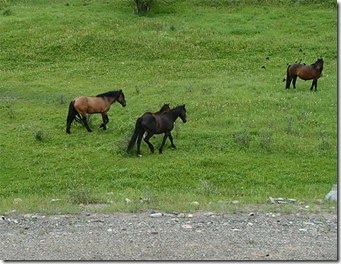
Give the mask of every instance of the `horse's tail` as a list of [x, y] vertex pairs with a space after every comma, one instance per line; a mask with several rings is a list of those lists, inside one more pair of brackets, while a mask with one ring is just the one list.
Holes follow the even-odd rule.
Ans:
[[67, 122], [72, 122], [74, 120], [79, 123], [83, 124], [84, 126], [84, 123], [81, 116], [76, 109], [74, 105], [75, 101], [76, 100], [74, 100], [70, 102], [68, 115], [67, 118]]
[[291, 78], [289, 71], [289, 69], [291, 66], [292, 65], [288, 65], [287, 70], [287, 74], [286, 79], [283, 79], [283, 81], [286, 81], [286, 89], [289, 89], [290, 88]]
[[135, 129], [133, 134], [128, 145], [127, 152], [129, 152], [134, 145], [140, 132], [144, 129], [142, 129], [142, 123], [141, 125], [142, 119], [140, 118], [138, 118], [135, 125]]
[[72, 122], [75, 118], [78, 113], [75, 108], [74, 105], [75, 100], [74, 102], [74, 100], [70, 102], [68, 112], [66, 123], [66, 132], [69, 133], [70, 133], [70, 127]]

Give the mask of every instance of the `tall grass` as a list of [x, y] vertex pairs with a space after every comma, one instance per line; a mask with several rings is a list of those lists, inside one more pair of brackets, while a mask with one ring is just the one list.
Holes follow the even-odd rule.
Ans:
[[[161, 1], [145, 16], [135, 16], [129, 1], [46, 1], [1, 1], [0, 11], [11, 10], [0, 16], [0, 57], [2, 81], [0, 85], [1, 135], [0, 184], [1, 212], [22, 211], [74, 212], [83, 209], [79, 205], [103, 204], [106, 211], [133, 211], [147, 209], [184, 210], [225, 209], [220, 206], [237, 199], [242, 204], [264, 204], [269, 196], [294, 198], [300, 201], [313, 202], [323, 198], [337, 179], [337, 47], [336, 4], [332, 1], [194, 1]], [[136, 118], [146, 111], [157, 111], [165, 102], [174, 106], [185, 103], [189, 120], [185, 125], [177, 121], [173, 133], [176, 150], [169, 149], [167, 144], [162, 155], [150, 153], [146, 145], [142, 144], [142, 158], [126, 154], [125, 149], [132, 134]], [[124, 89], [128, 106], [124, 108], [115, 103], [109, 112], [110, 123], [107, 131], [98, 130], [101, 115], [93, 115], [90, 122], [95, 131], [89, 133], [80, 125], [73, 125], [71, 135], [65, 134], [65, 122], [69, 101], [79, 95], [93, 95], [114, 89]], [[309, 92], [311, 82], [297, 81], [297, 90], [285, 90], [283, 81], [285, 77], [287, 64], [297, 61], [311, 64], [321, 55], [325, 62], [323, 75], [318, 82], [318, 93]], [[160, 145], [162, 136], [150, 139], [155, 146]], [[21, 198], [22, 203], [12, 204], [14, 198]], [[193, 206], [192, 201], [198, 201], [200, 206]]]

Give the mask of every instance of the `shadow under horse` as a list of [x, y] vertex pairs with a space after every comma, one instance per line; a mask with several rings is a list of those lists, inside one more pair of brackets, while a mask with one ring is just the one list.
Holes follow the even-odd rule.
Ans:
[[290, 87], [291, 81], [295, 90], [296, 88], [296, 83], [297, 77], [298, 77], [303, 80], [313, 80], [312, 83], [310, 90], [313, 91], [313, 87], [315, 87], [315, 91], [317, 91], [317, 81], [320, 77], [322, 73], [323, 67], [324, 62], [322, 58], [320, 59], [319, 59], [314, 63], [310, 65], [298, 64], [289, 65], [287, 69], [286, 88], [286, 89], [290, 89]]
[[145, 132], [146, 132], [146, 137], [145, 135], [144, 140], [149, 147], [150, 151], [154, 154], [154, 146], [148, 140], [155, 134], [160, 134], [164, 133], [163, 141], [159, 149], [159, 153], [162, 154], [163, 148], [167, 138], [169, 138], [171, 143], [171, 148], [176, 148], [174, 144], [173, 139], [171, 132], [173, 130], [176, 119], [180, 117], [184, 124], [187, 122], [186, 115], [186, 110], [185, 105], [180, 105], [170, 110], [157, 114], [150, 113], [146, 113], [137, 119], [134, 132], [128, 145], [127, 152], [130, 152], [137, 139], [137, 156], [142, 157], [140, 149], [142, 139]]
[[105, 93], [99, 94], [96, 96], [81, 96], [77, 97], [72, 101], [70, 102], [69, 109], [67, 117], [66, 126], [66, 133], [71, 134], [70, 128], [73, 121], [78, 118], [88, 131], [88, 132], [92, 132], [87, 121], [86, 115], [88, 114], [101, 113], [103, 122], [99, 127], [104, 129], [102, 130], [106, 130], [106, 126], [109, 121], [108, 114], [107, 114], [112, 104], [117, 101], [124, 107], [126, 106], [125, 96], [122, 90], [117, 91], [110, 91]]

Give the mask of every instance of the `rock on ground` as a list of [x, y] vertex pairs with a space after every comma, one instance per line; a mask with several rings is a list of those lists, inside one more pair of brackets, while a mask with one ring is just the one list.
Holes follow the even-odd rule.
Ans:
[[334, 184], [331, 191], [327, 194], [325, 198], [327, 199], [325, 200], [336, 201], [337, 201], [337, 184]]

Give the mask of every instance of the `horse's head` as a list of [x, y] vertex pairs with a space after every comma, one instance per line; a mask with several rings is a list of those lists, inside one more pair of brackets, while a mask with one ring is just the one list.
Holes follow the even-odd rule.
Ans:
[[180, 111], [179, 117], [182, 119], [183, 123], [186, 123], [187, 122], [186, 115], [186, 110], [185, 105], [181, 105], [180, 107], [179, 105]]
[[317, 71], [318, 70], [320, 72], [322, 72], [323, 68], [323, 66], [324, 62], [322, 58], [318, 59], [314, 64]]
[[125, 96], [122, 90], [119, 90], [119, 95], [117, 99], [117, 100], [124, 108], [126, 105]]

